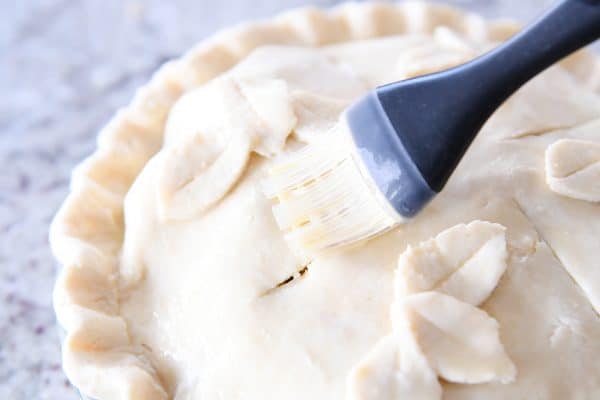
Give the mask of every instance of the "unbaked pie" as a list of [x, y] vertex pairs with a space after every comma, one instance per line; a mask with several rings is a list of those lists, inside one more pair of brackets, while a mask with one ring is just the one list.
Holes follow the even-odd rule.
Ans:
[[515, 33], [517, 26], [508, 22], [488, 22], [477, 16], [441, 6], [419, 3], [385, 4], [360, 2], [325, 11], [310, 9], [295, 10], [265, 22], [249, 24], [219, 34], [199, 44], [180, 59], [168, 62], [101, 131], [96, 152], [73, 171], [71, 191], [51, 229], [52, 248], [63, 267], [55, 292], [55, 309], [67, 335], [63, 347], [63, 366], [70, 380], [84, 393], [99, 400], [375, 399], [600, 399], [600, 84], [600, 62], [589, 53], [580, 52], [536, 78], [505, 103], [486, 125], [444, 190], [417, 219], [360, 246], [307, 256], [284, 241], [260, 185], [274, 159], [320, 136], [335, 124], [343, 108], [374, 86], [450, 67], [474, 57]]

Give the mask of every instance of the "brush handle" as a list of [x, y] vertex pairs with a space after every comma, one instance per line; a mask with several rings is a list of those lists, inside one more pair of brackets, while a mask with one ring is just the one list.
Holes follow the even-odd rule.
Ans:
[[564, 0], [526, 29], [496, 49], [464, 65], [445, 71], [383, 86], [375, 90], [382, 107], [408, 154], [430, 188], [437, 193], [442, 189], [476, 135], [487, 120], [504, 101], [530, 79], [561, 59], [600, 37], [600, 0]]

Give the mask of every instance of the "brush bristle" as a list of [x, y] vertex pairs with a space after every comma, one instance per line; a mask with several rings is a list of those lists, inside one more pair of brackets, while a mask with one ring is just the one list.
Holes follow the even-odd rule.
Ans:
[[263, 183], [263, 190], [267, 196], [277, 202], [273, 207], [273, 213], [279, 226], [286, 234], [286, 238], [309, 250], [319, 250], [348, 244], [367, 239], [387, 230], [401, 222], [401, 218], [393, 212], [374, 186], [361, 172], [347, 128], [343, 124], [298, 151], [284, 156], [269, 171], [269, 175]]

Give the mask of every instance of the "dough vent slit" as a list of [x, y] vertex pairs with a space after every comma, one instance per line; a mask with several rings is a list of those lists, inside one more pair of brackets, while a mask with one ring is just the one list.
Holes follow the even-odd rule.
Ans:
[[557, 132], [567, 129], [573, 128], [573, 126], [564, 125], [566, 126], [560, 126], [548, 128], [544, 128], [535, 130], [527, 131], [517, 134], [517, 135], [504, 138], [504, 140], [509, 141], [524, 139], [531, 137], [538, 137]]
[[274, 286], [266, 290], [259, 294], [258, 298], [264, 297], [272, 294], [276, 291], [295, 281], [296, 281], [303, 277], [308, 271], [309, 262], [301, 267], [297, 272], [278, 283]]

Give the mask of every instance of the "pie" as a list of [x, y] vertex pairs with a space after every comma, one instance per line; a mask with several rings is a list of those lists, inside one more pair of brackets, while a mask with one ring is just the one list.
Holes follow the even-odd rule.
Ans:
[[309, 255], [288, 244], [273, 218], [272, 205], [260, 188], [267, 169], [279, 158], [330, 130], [348, 105], [374, 86], [458, 65], [497, 45], [519, 29], [513, 22], [493, 21], [447, 7], [420, 3], [349, 3], [330, 10], [302, 9], [219, 33], [163, 67], [100, 132], [96, 151], [73, 171], [70, 194], [51, 226], [51, 245], [63, 268], [55, 289], [54, 303], [59, 322], [67, 334], [63, 346], [63, 366], [70, 380], [85, 394], [97, 400], [372, 399], [600, 399], [600, 81], [600, 61], [589, 52], [580, 52], [544, 72], [509, 99], [484, 127], [444, 190], [418, 217], [367, 243]]

